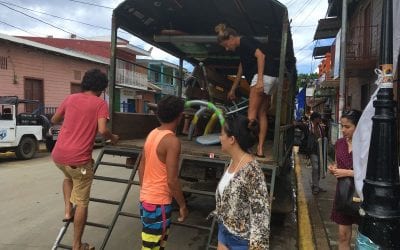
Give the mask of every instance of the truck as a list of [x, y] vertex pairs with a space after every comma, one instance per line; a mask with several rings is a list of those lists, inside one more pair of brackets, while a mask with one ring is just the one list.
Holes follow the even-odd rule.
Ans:
[[[178, 58], [182, 69], [184, 60], [194, 65], [193, 77], [206, 84], [199, 84], [200, 88], [208, 91], [209, 101], [216, 105], [227, 106], [228, 100], [221, 100], [220, 96], [225, 97], [232, 84], [231, 80], [236, 74], [239, 63], [239, 56], [228, 51], [218, 44], [214, 27], [219, 23], [223, 22], [234, 28], [241, 35], [248, 35], [256, 38], [265, 46], [270, 46], [269, 50], [276, 52], [270, 60], [275, 60], [279, 66], [279, 84], [276, 93], [273, 97], [273, 103], [268, 115], [269, 121], [269, 133], [267, 137], [267, 157], [261, 161], [262, 165], [276, 170], [276, 180], [273, 180], [275, 190], [272, 205], [273, 212], [282, 213], [287, 213], [293, 210], [292, 165], [293, 167], [292, 151], [294, 136], [293, 118], [297, 75], [293, 46], [288, 18], [287, 8], [278, 1], [270, 0], [234, 0], [214, 1], [210, 0], [152, 1], [126, 0], [114, 10], [112, 20], [112, 55], [110, 67], [110, 87], [109, 91], [111, 126], [112, 132], [120, 135], [121, 140], [119, 144], [128, 147], [141, 147], [145, 137], [158, 123], [155, 115], [119, 112], [115, 107], [117, 92], [127, 84], [121, 85], [115, 80], [120, 78], [121, 69], [117, 68], [118, 63], [117, 52], [117, 41], [118, 31], [127, 32], [160, 49]], [[181, 167], [185, 173], [193, 172], [198, 174], [199, 169], [205, 169], [204, 181], [210, 177], [209, 164], [210, 154], [215, 159], [227, 159], [217, 146], [203, 146], [188, 140], [182, 136], [182, 157], [189, 159], [195, 157], [204, 157], [204, 163], [189, 164], [190, 161], [183, 161]], [[182, 97], [184, 80], [181, 75], [178, 79], [178, 95]], [[187, 178], [199, 182], [199, 176], [187, 176]], [[217, 176], [213, 175], [213, 179], [218, 179], [218, 174], [222, 171], [217, 171]], [[248, 83], [241, 84], [243, 88], [248, 88]], [[198, 170], [184, 171], [191, 168]], [[218, 133], [218, 125], [215, 132]]]
[[[152, 80], [163, 77], [173, 79], [171, 83], [177, 83], [177, 95], [186, 99], [186, 115], [193, 116], [191, 125], [197, 128], [188, 130], [190, 135], [184, 135], [179, 127], [177, 133], [182, 143], [179, 164], [179, 177], [191, 212], [186, 223], [172, 222], [173, 227], [185, 227], [174, 243], [168, 240], [173, 249], [216, 249], [216, 220], [206, 221], [206, 217], [215, 207], [215, 190], [224, 171], [230, 160], [218, 144], [205, 145], [196, 140], [202, 136], [211, 136], [218, 137], [223, 124], [224, 116], [232, 112], [246, 112], [244, 107], [229, 103], [226, 98], [239, 64], [239, 57], [227, 51], [217, 43], [214, 27], [221, 22], [227, 23], [243, 35], [253, 36], [276, 53], [270, 60], [276, 60], [279, 67], [279, 83], [269, 114], [269, 132], [266, 143], [267, 157], [258, 161], [265, 175], [272, 206], [272, 214], [290, 214], [294, 208], [294, 187], [292, 150], [294, 137], [293, 115], [297, 73], [288, 16], [287, 8], [276, 0], [173, 0], [126, 0], [113, 10], [111, 37], [111, 55], [108, 96], [110, 111], [110, 130], [121, 137], [117, 145], [103, 147], [95, 163], [95, 181], [108, 186], [110, 182], [127, 184], [123, 194], [112, 200], [104, 199], [107, 195], [98, 193], [99, 197], [91, 197], [91, 201], [106, 206], [112, 204], [117, 208], [111, 223], [107, 225], [96, 222], [87, 222], [88, 225], [108, 230], [99, 249], [104, 249], [108, 243], [117, 249], [132, 245], [127, 244], [127, 238], [139, 249], [137, 238], [129, 236], [118, 243], [112, 243], [112, 238], [122, 235], [134, 226], [125, 227], [123, 223], [115, 235], [111, 233], [120, 216], [138, 218], [134, 227], [140, 227], [140, 216], [135, 203], [125, 202], [128, 198], [137, 197], [137, 193], [127, 195], [139, 186], [137, 171], [145, 139], [150, 131], [160, 125], [154, 113], [141, 113], [123, 112], [121, 96], [128, 90], [135, 95], [135, 86], [143, 90], [143, 85], [138, 86], [135, 76], [139, 72], [149, 72], [158, 74]], [[135, 63], [118, 58], [119, 51], [118, 36], [119, 32], [132, 35], [178, 58], [181, 73], [177, 76]], [[183, 68], [184, 60], [194, 66], [190, 83], [186, 82], [183, 76]], [[53, 249], [68, 248], [61, 243], [66, 230], [64, 225], [60, 232]], [[242, 78], [241, 89], [245, 99], [250, 85]], [[190, 237], [194, 239], [184, 248], [179, 241]], [[184, 88], [186, 83], [190, 90], [191, 101], [186, 98]], [[136, 97], [138, 102], [144, 99], [142, 95]], [[140, 238], [140, 233], [134, 231], [135, 235]], [[162, 93], [155, 97], [157, 101]]]
[[[10, 151], [15, 152], [16, 158], [24, 160], [31, 159], [37, 153], [39, 146], [38, 142], [45, 142], [47, 138], [49, 142], [51, 139], [48, 134], [50, 123], [48, 117], [43, 114], [43, 106], [36, 100], [21, 99], [16, 96], [0, 96], [0, 152], [2, 153]], [[27, 112], [29, 110], [32, 112]]]

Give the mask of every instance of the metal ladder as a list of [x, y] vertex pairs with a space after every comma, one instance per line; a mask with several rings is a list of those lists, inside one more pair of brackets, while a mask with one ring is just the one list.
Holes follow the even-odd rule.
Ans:
[[[96, 198], [91, 197], [89, 201], [100, 203], [118, 206], [117, 210], [112, 219], [111, 223], [108, 225], [92, 222], [87, 221], [85, 225], [100, 228], [107, 230], [103, 241], [100, 247], [101, 250], [104, 249], [108, 241], [119, 216], [125, 214], [121, 211], [122, 209], [132, 184], [138, 184], [138, 182], [134, 180], [137, 170], [141, 154], [141, 149], [126, 148], [122, 148], [111, 146], [105, 146], [101, 151], [94, 165], [94, 174], [95, 172], [94, 180], [112, 182], [126, 184], [126, 187], [122, 197], [119, 201]], [[100, 176], [96, 175], [96, 172], [100, 165], [124, 168], [131, 169], [129, 179], [113, 178], [114, 177]], [[62, 249], [72, 249], [72, 247], [61, 243], [62, 240], [69, 227], [70, 222], [66, 222], [60, 230], [56, 240], [52, 248], [53, 250], [61, 248]], [[130, 160], [125, 163], [125, 164], [110, 162], [103, 161], [103, 156], [108, 155], [126, 157]]]
[[[209, 166], [212, 162], [213, 167], [208, 167], [215, 171], [217, 167], [224, 169], [227, 163], [226, 160], [209, 158], [207, 157], [200, 157], [189, 155], [182, 154], [180, 157], [179, 167], [180, 169], [179, 173], [179, 177], [182, 178], [182, 173], [185, 169], [185, 165], [190, 161], [191, 163], [204, 164], [203, 166]], [[177, 226], [197, 229], [207, 231], [209, 231], [209, 235], [207, 239], [207, 243], [206, 247], [208, 250], [212, 238], [216, 222], [214, 219], [209, 226], [204, 226], [195, 224], [191, 224], [183, 222], [183, 223], [179, 222], [171, 221], [171, 225]], [[211, 191], [205, 191], [197, 189], [193, 189], [189, 187], [182, 187], [182, 192], [198, 195], [206, 196], [214, 198], [215, 196], [215, 190]], [[120, 215], [140, 219], [140, 215], [132, 213], [126, 212], [120, 212]], [[138, 184], [137, 182], [133, 184]], [[204, 167], [202, 168], [208, 168]]]

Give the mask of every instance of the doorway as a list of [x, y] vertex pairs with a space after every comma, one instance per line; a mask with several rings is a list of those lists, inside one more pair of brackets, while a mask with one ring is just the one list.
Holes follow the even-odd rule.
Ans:
[[[43, 80], [38, 79], [26, 78], [25, 77], [24, 90], [24, 97], [25, 99], [34, 100], [38, 100], [41, 105], [44, 105], [44, 97]], [[37, 108], [38, 108], [36, 104], [27, 104], [24, 112], [32, 112]]]

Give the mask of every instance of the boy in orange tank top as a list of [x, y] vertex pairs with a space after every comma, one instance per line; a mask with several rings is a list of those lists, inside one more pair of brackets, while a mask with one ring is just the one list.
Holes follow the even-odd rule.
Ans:
[[178, 177], [179, 163], [179, 157], [181, 149], [181, 143], [174, 133], [181, 120], [184, 107], [184, 101], [177, 97], [173, 96], [166, 96], [158, 102], [157, 111], [157, 116], [161, 125], [150, 132], [146, 139], [144, 146], [141, 160], [139, 166], [140, 192], [140, 211], [143, 228], [142, 229], [142, 250], [153, 249], [164, 249], [168, 235], [168, 231], [170, 224], [172, 198], [175, 198], [180, 208], [178, 221], [182, 221], [187, 217], [188, 212]]

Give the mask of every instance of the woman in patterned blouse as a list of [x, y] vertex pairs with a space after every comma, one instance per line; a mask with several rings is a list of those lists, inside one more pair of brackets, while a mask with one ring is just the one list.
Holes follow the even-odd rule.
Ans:
[[258, 135], [258, 124], [253, 122], [249, 129], [249, 120], [243, 116], [238, 116], [234, 118], [227, 119], [220, 136], [222, 151], [231, 156], [231, 162], [220, 181], [216, 193], [216, 209], [212, 214], [216, 217], [219, 224], [218, 237], [218, 250], [225, 250], [229, 249], [240, 250], [262, 250], [269, 249], [270, 217], [270, 202], [264, 175], [258, 163], [249, 152], [249, 151], [255, 143]]

